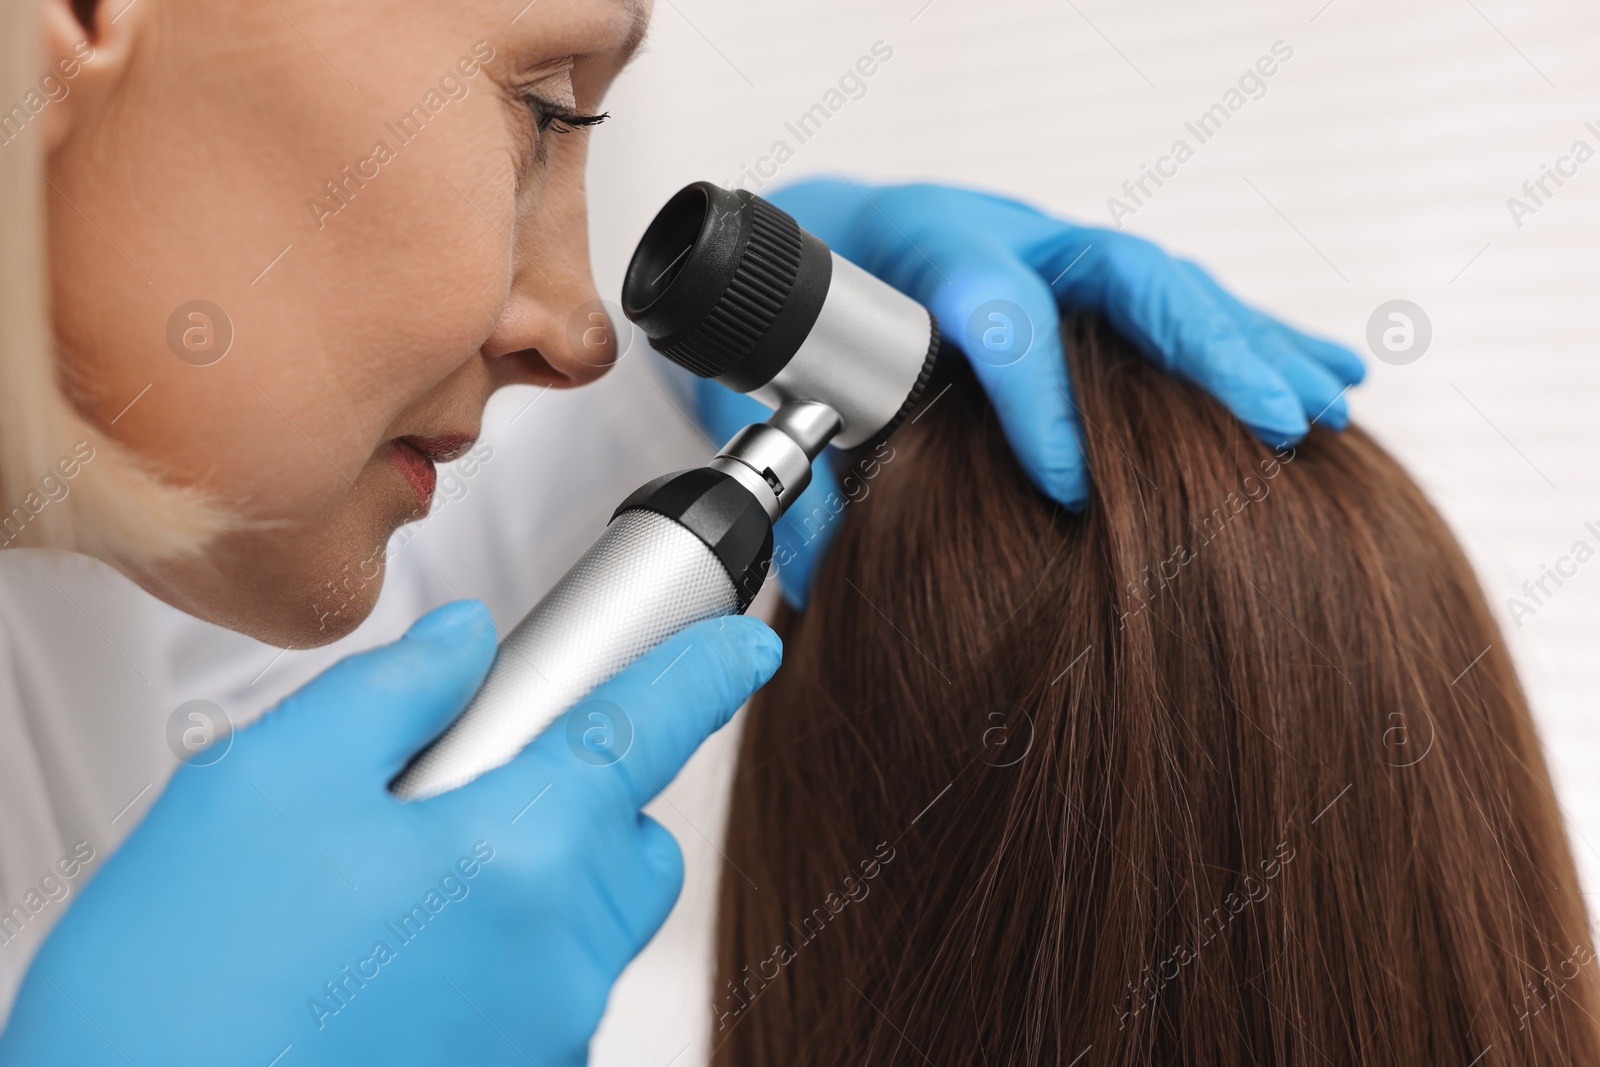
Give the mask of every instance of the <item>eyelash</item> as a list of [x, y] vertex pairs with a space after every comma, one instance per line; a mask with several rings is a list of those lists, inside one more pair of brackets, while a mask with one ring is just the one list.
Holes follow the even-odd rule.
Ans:
[[609, 112], [587, 114], [541, 98], [531, 93], [524, 93], [523, 98], [534, 118], [537, 131], [542, 134], [548, 131], [563, 133], [596, 125], [609, 118]]

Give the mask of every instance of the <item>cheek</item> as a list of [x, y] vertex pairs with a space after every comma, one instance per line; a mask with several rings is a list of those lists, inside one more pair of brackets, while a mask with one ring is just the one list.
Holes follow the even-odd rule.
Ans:
[[[514, 222], [515, 175], [505, 149], [506, 133], [499, 105], [486, 90], [447, 106], [411, 144], [403, 146], [321, 231], [308, 230], [312, 286], [305, 295], [320, 298], [318, 318], [354, 340], [380, 340], [412, 354], [472, 351], [487, 337], [508, 297], [512, 275], [510, 237]], [[430, 368], [416, 365], [412, 378], [425, 378]]]
[[[373, 560], [393, 527], [413, 515], [415, 501], [379, 452], [387, 437], [423, 429], [410, 424], [419, 411], [480, 412], [486, 389], [468, 373], [462, 390], [453, 376], [475, 365], [510, 293], [516, 185], [505, 107], [480, 73], [466, 98], [446, 103], [408, 143], [397, 138], [394, 127], [446, 69], [429, 41], [406, 53], [388, 41], [383, 59], [360, 70], [361, 93], [352, 95], [296, 37], [267, 46], [280, 16], [248, 6], [206, 9], [214, 18], [261, 18], [264, 22], [207, 38], [252, 43], [240, 52], [183, 56], [183, 64], [153, 64], [130, 82], [117, 123], [107, 123], [52, 157], [49, 214], [53, 303], [62, 348], [97, 420], [175, 480], [204, 486], [248, 519], [274, 524], [267, 532], [240, 535], [218, 556], [229, 581], [211, 590], [203, 576], [182, 575], [187, 588], [209, 588], [197, 612], [216, 619], [249, 602], [260, 617], [235, 621], [255, 633], [267, 619], [291, 620], [296, 642], [323, 639], [315, 620], [332, 584], [351, 597], [340, 618], [356, 622], [378, 592]], [[266, 89], [248, 95], [232, 91], [240, 78]], [[327, 27], [307, 26], [308, 36], [324, 41]], [[374, 162], [380, 142], [389, 158]]]
[[[507, 235], [512, 228], [516, 186], [499, 102], [479, 85], [466, 99], [450, 103], [371, 177], [345, 183], [346, 202], [320, 225], [305, 205], [349, 164], [358, 177], [376, 139], [395, 140], [382, 110], [340, 117], [341, 129], [319, 131], [323, 149], [283, 163], [266, 189], [243, 179], [261, 145], [221, 145], [211, 159], [222, 175], [196, 185], [169, 174], [180, 145], [129, 140], [122, 158], [158, 201], [172, 188], [172, 204], [156, 204], [146, 219], [94, 201], [92, 173], [72, 195], [89, 213], [117, 220], [109, 237], [131, 257], [106, 256], [103, 238], [63, 204], [50, 213], [59, 331], [85, 379], [96, 384], [89, 403], [118, 436], [181, 480], [203, 484], [257, 518], [326, 521], [406, 410], [476, 356], [505, 306], [512, 273]], [[287, 145], [315, 140], [283, 133]]]
[[345, 398], [365, 408], [359, 420], [370, 436], [474, 357], [506, 306], [513, 274], [508, 236], [513, 227], [514, 177], [506, 165], [504, 124], [496, 101], [483, 89], [445, 106], [411, 142], [400, 147], [320, 231], [307, 229], [305, 259], [297, 276], [298, 304], [317, 333], [315, 343], [303, 335], [295, 339], [321, 351], [320, 363]]

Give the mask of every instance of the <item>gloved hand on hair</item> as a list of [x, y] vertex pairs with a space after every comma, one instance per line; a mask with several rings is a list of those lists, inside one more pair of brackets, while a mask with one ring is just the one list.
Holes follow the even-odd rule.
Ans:
[[[961, 346], [991, 401], [1014, 452], [1039, 489], [1071, 509], [1085, 506], [1089, 489], [1082, 443], [1084, 432], [1067, 375], [1059, 333], [1061, 311], [1094, 310], [1159, 365], [1205, 388], [1270, 445], [1299, 441], [1313, 421], [1340, 430], [1349, 422], [1344, 392], [1365, 376], [1361, 359], [1342, 345], [1305, 334], [1237, 301], [1200, 268], [1132, 235], [1065, 222], [1019, 202], [980, 192], [929, 184], [875, 187], [847, 179], [816, 179], [764, 194], [838, 253], [931, 308], [945, 338]], [[864, 466], [843, 484], [825, 459], [817, 461], [811, 486], [774, 530], [774, 554], [785, 598], [803, 608], [812, 572], [851, 500], [870, 490], [873, 457], [863, 457]], [[767, 413], [759, 403], [707, 380], [696, 382], [700, 418], [719, 441]]]
[[640, 658], [535, 739], [516, 759], [452, 793], [407, 804], [385, 788], [410, 757], [458, 714], [482, 680], [495, 653], [495, 633], [481, 604], [459, 601], [428, 614], [397, 643], [343, 660], [237, 736], [220, 761], [181, 766], [156, 804], [53, 930], [27, 974], [0, 1046], [0, 1063], [204, 1067], [218, 1064], [575, 1065], [581, 1063], [616, 976], [662, 924], [682, 887], [683, 860], [673, 835], [639, 809], [777, 668], [781, 646], [759, 620], [735, 617], [693, 625]]

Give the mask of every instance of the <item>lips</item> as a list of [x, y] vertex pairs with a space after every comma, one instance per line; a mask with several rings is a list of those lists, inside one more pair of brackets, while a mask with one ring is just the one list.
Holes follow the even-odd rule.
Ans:
[[413, 489], [423, 510], [429, 509], [437, 482], [436, 464], [449, 462], [465, 454], [475, 443], [476, 437], [460, 434], [429, 436], [409, 436], [393, 439], [388, 444], [389, 457]]

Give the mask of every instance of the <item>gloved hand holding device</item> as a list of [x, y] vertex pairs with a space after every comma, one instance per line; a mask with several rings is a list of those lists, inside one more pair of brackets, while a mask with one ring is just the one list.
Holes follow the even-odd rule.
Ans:
[[682, 858], [673, 836], [639, 809], [778, 667], [781, 646], [764, 623], [738, 616], [696, 624], [642, 657], [553, 724], [515, 760], [457, 791], [422, 801], [402, 802], [385, 787], [410, 757], [457, 715], [480, 684], [495, 652], [495, 633], [480, 603], [450, 603], [424, 617], [398, 643], [342, 661], [236, 737], [227, 756], [212, 766], [186, 765], [48, 938], [26, 979], [0, 1047], [0, 1064], [210, 1066], [218, 1064], [580, 1064], [615, 977], [663, 923], [682, 886]]

